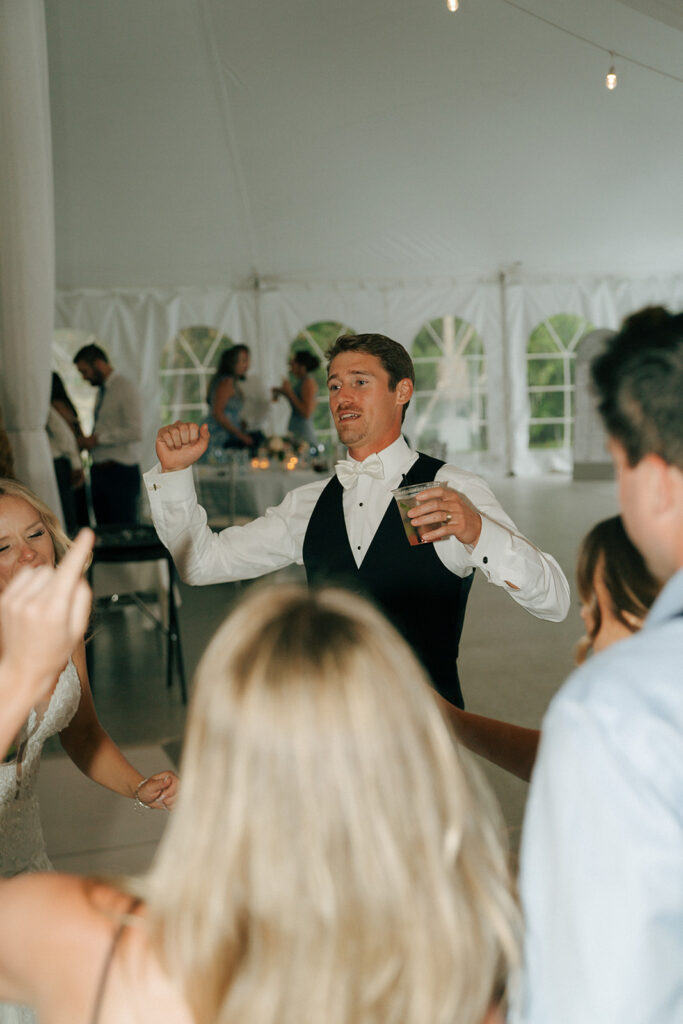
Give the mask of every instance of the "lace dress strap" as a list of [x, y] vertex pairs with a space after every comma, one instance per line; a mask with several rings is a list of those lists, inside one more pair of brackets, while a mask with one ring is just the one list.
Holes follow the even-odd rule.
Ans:
[[[90, 1024], [97, 1024], [101, 1009], [111, 966], [116, 949], [123, 933], [129, 922], [124, 918], [118, 926], [113, 936], [103, 964], [96, 995], [90, 1020]], [[128, 911], [128, 915], [132, 914], [140, 904], [141, 900], [136, 898], [132, 901]]]

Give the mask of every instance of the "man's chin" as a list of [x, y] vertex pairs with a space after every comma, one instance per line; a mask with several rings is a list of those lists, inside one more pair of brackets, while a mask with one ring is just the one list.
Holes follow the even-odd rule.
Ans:
[[354, 430], [347, 427], [346, 429], [338, 426], [337, 429], [338, 438], [341, 443], [348, 448], [352, 447], [363, 439], [360, 431]]

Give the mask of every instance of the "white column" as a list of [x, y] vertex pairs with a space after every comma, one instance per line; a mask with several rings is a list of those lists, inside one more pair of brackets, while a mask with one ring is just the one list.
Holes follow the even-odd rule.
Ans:
[[45, 426], [49, 404], [55, 280], [53, 184], [45, 16], [43, 0], [0, 0], [0, 396], [6, 427], [14, 453], [16, 476], [39, 494], [57, 513], [61, 510]]

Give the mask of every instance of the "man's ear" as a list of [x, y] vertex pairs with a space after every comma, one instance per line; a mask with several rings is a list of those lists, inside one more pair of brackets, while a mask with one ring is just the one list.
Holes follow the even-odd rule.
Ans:
[[412, 397], [414, 389], [413, 382], [408, 378], [402, 378], [397, 384], [396, 389], [396, 393], [398, 404], [404, 405], [408, 403]]
[[652, 499], [652, 509], [659, 513], [666, 513], [675, 499], [675, 486], [672, 471], [676, 469], [668, 463], [657, 454], [651, 453], [643, 457], [648, 469], [648, 489]]

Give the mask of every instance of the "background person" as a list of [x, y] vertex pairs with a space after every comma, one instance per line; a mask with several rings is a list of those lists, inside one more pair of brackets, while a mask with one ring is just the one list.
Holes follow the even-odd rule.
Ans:
[[543, 722], [539, 753], [531, 784], [522, 836], [521, 887], [526, 920], [525, 995], [521, 1016], [525, 1024], [583, 1024], [587, 1022], [667, 1024], [683, 1019], [683, 401], [683, 317], [655, 307], [631, 316], [592, 365], [592, 376], [617, 473], [620, 503], [625, 529], [656, 578], [665, 584], [639, 633], [587, 660], [557, 693]]
[[[577, 586], [586, 633], [577, 646], [576, 661], [581, 665], [588, 654], [600, 652], [619, 640], [626, 639], [640, 628], [661, 587], [649, 571], [641, 555], [627, 536], [620, 516], [615, 516], [597, 523], [581, 541], [577, 562]], [[540, 730], [522, 727], [484, 716], [472, 714], [443, 702], [443, 710], [449, 717], [457, 737], [467, 748], [526, 781], [530, 780], [540, 740]]]
[[[421, 670], [400, 638], [373, 609], [348, 593], [276, 587], [248, 597], [219, 630], [200, 662], [189, 716], [180, 799], [148, 876], [128, 887], [56, 874], [0, 882], [0, 996], [32, 1001], [44, 1022], [135, 1020], [176, 1024], [249, 1021], [256, 1024], [357, 1024], [363, 1022], [502, 1024], [501, 1003], [516, 957], [518, 923], [496, 809], [482, 780], [454, 745]], [[85, 549], [81, 538], [58, 574], [40, 574], [28, 595], [26, 574], [14, 580], [0, 603], [1, 628], [16, 640], [0, 659], [0, 699], [9, 701], [15, 724], [47, 691], [47, 682], [85, 626], [88, 602], [79, 573]], [[42, 625], [33, 658], [26, 641]]]
[[4, 477], [13, 478], [14, 474], [14, 470], [13, 455], [8, 435], [4, 427], [4, 422], [2, 416], [2, 412], [0, 409], [0, 476]]
[[317, 449], [318, 443], [313, 424], [313, 418], [317, 400], [318, 386], [312, 374], [320, 367], [320, 360], [312, 353], [303, 349], [295, 352], [289, 363], [290, 370], [294, 383], [288, 377], [284, 378], [280, 386], [272, 388], [273, 397], [276, 398], [281, 395], [287, 400], [291, 408], [287, 431], [293, 438], [296, 443], [304, 442]]
[[93, 343], [79, 349], [73, 360], [82, 377], [99, 390], [95, 408], [93, 431], [90, 436], [81, 436], [78, 441], [80, 449], [90, 451], [92, 462], [90, 474], [93, 509], [97, 525], [136, 523], [139, 517], [140, 471], [142, 428], [142, 410], [140, 394], [137, 387], [130, 379], [115, 371], [103, 349]]
[[76, 439], [84, 434], [80, 421], [77, 409], [70, 398], [62, 380], [58, 372], [52, 371], [51, 394], [50, 403], [60, 414], [68, 424]]
[[210, 449], [251, 448], [256, 445], [257, 439], [247, 431], [243, 417], [244, 397], [239, 383], [246, 378], [250, 363], [250, 352], [247, 346], [239, 344], [222, 352], [218, 367], [209, 385], [207, 396], [210, 411], [204, 421], [210, 433]]
[[83, 489], [85, 484], [82, 462], [74, 434], [61, 414], [51, 405], [48, 412], [48, 418], [46, 426], [67, 534], [72, 536], [78, 528], [78, 521], [76, 501], [76, 489]]
[[[557, 562], [528, 541], [508, 517], [483, 479], [410, 449], [401, 433], [404, 412], [413, 394], [414, 367], [405, 348], [389, 338], [375, 334], [340, 336], [328, 354], [328, 384], [330, 407], [341, 443], [347, 446], [350, 458], [337, 464], [335, 476], [292, 490], [281, 504], [253, 522], [215, 534], [208, 528], [205, 511], [198, 506], [190, 466], [206, 452], [209, 438], [207, 427], [178, 422], [159, 430], [156, 447], [159, 463], [145, 475], [153, 522], [162, 541], [171, 551], [182, 578], [190, 584], [206, 584], [252, 578], [294, 563], [305, 564], [308, 582], [317, 585], [334, 583], [364, 594], [382, 610], [415, 650], [440, 693], [457, 706], [464, 706], [457, 670], [457, 655], [467, 599], [475, 568], [534, 615], [554, 622], [565, 618], [569, 605], [569, 586]], [[429, 543], [409, 546], [392, 490], [406, 484], [426, 484], [436, 479], [437, 486], [423, 492], [418, 518], [413, 520]]]

